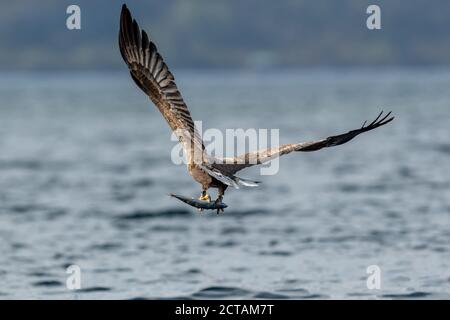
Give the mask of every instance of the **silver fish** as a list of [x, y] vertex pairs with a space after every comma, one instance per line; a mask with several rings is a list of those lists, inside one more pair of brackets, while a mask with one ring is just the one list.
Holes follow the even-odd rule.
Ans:
[[194, 198], [190, 198], [186, 197], [180, 195], [170, 194], [170, 196], [175, 198], [178, 199], [183, 202], [199, 209], [210, 210], [222, 210], [228, 207], [229, 206], [222, 202], [218, 203], [213, 201], [212, 202], [200, 200]]

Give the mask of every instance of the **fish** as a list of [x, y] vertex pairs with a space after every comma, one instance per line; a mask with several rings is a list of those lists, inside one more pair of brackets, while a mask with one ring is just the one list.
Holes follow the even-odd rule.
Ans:
[[197, 199], [174, 194], [169, 194], [170, 196], [175, 198], [189, 205], [199, 209], [206, 210], [217, 210], [219, 214], [219, 212], [228, 207], [228, 205], [222, 202], [208, 201], [201, 200]]

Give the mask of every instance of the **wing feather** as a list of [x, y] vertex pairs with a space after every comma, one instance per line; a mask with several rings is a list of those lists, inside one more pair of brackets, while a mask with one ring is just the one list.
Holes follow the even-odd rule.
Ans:
[[[203, 157], [205, 155], [202, 141], [196, 129], [190, 113], [176, 84], [173, 75], [157, 50], [155, 45], [144, 30], [141, 31], [137, 22], [132, 18], [131, 14], [126, 5], [123, 5], [120, 19], [119, 46], [122, 58], [128, 66], [132, 79], [141, 90], [145, 92], [160, 111], [171, 128], [178, 136], [179, 140], [183, 143], [189, 162], [192, 162], [194, 154]], [[195, 161], [202, 161], [202, 159], [196, 159]]]
[[227, 175], [233, 175], [237, 172], [245, 168], [265, 163], [283, 155], [293, 152], [309, 152], [319, 150], [323, 148], [337, 146], [345, 143], [351, 140], [359, 134], [369, 131], [384, 125], [394, 120], [394, 117], [390, 117], [391, 111], [382, 117], [383, 112], [381, 112], [376, 119], [366, 126], [366, 121], [360, 129], [353, 130], [343, 134], [328, 137], [328, 138], [316, 141], [292, 144], [286, 144], [275, 148], [265, 149], [247, 153], [233, 158], [227, 158], [221, 159], [220, 163], [213, 163], [212, 166]]

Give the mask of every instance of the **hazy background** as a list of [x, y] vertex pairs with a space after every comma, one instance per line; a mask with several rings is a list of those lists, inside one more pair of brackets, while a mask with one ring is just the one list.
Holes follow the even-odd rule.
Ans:
[[[386, 1], [346, 0], [283, 0], [279, 1], [241, 0], [166, 0], [126, 1], [133, 14], [156, 42], [161, 52], [172, 68], [286, 68], [310, 66], [389, 66], [393, 65], [412, 66], [446, 65], [450, 64], [450, 2], [446, 0], [390, 0]], [[123, 1], [99, 0], [85, 0], [69, 1], [63, 0], [19, 1], [10, 2], [2, 0], [0, 14], [0, 70], [33, 69], [115, 69], [123, 67], [117, 47], [118, 18]], [[66, 29], [66, 7], [71, 4], [78, 4], [82, 11], [82, 31], [70, 31]], [[382, 12], [382, 31], [373, 31], [366, 29], [366, 8], [371, 4], [380, 5]]]

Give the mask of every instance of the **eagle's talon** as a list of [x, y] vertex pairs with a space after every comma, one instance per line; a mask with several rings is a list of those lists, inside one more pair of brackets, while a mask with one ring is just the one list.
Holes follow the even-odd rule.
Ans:
[[211, 198], [209, 194], [205, 193], [203, 193], [198, 199], [198, 200], [205, 201], [206, 201], [210, 202], [211, 200]]
[[[215, 204], [218, 205], [220, 205], [222, 202], [223, 196], [219, 195], [219, 197], [215, 200]], [[218, 208], [217, 210], [217, 214], [220, 214], [222, 212], [223, 214], [224, 210], [223, 208]]]

